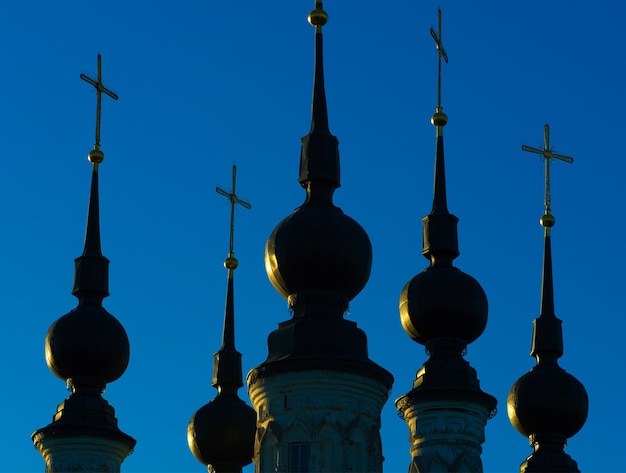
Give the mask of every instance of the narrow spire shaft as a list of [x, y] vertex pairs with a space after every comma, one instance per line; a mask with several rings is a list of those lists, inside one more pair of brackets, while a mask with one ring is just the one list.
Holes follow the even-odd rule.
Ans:
[[315, 41], [314, 83], [313, 91], [312, 110], [311, 125], [310, 134], [330, 134], [328, 119], [327, 103], [326, 99], [324, 77], [323, 52], [323, 41], [322, 28], [316, 26]]
[[228, 269], [228, 276], [227, 291], [224, 321], [222, 344], [222, 349], [235, 349], [234, 320], [234, 273], [232, 269]]
[[235, 349], [234, 330], [234, 282], [233, 269], [228, 268], [228, 277], [226, 301], [222, 342], [220, 350], [214, 354], [214, 365], [212, 386], [217, 388], [220, 393], [236, 393], [238, 389], [243, 386], [242, 377], [242, 365], [241, 361], [242, 355]]
[[232, 185], [230, 193], [219, 187], [216, 188], [217, 193], [228, 198], [230, 202], [230, 233], [229, 252], [224, 264], [227, 271], [227, 289], [222, 340], [222, 344], [220, 350], [214, 354], [213, 386], [217, 388], [219, 392], [218, 396], [223, 393], [236, 394], [239, 387], [243, 386], [242, 379], [242, 366], [241, 361], [242, 355], [235, 349], [234, 306], [234, 270], [238, 267], [238, 262], [234, 255], [234, 218], [235, 206], [238, 204], [249, 210], [252, 205], [238, 198], [236, 194], [236, 166], [232, 165]]
[[544, 250], [543, 263], [542, 278], [541, 301], [540, 316], [555, 316], [554, 305], [553, 282], [552, 260], [551, 249], [551, 244], [550, 227], [545, 227], [544, 232]]
[[99, 302], [109, 295], [108, 288], [108, 270], [109, 260], [102, 255], [101, 246], [99, 212], [98, 164], [94, 162], [92, 176], [84, 250], [82, 256], [75, 259], [75, 272], [73, 294], [83, 302], [89, 297]]
[[444, 151], [443, 126], [437, 126], [435, 169], [434, 182], [434, 190], [433, 207], [430, 215], [444, 214], [448, 214], [446, 185], [445, 166]]
[[92, 176], [88, 214], [84, 250], [83, 256], [102, 256], [101, 247], [100, 229], [99, 208], [99, 194], [98, 171], [98, 165], [94, 163], [92, 171]]
[[539, 362], [550, 360], [554, 361], [563, 355], [562, 321], [556, 317], [554, 309], [553, 277], [552, 270], [551, 239], [549, 226], [545, 226], [544, 235], [544, 257], [543, 262], [540, 317], [534, 320], [533, 335], [531, 353]]
[[430, 214], [422, 219], [423, 225], [423, 255], [430, 260], [432, 266], [438, 265], [443, 266], [451, 266], [453, 261], [459, 254], [458, 244], [457, 217], [449, 213], [447, 205], [443, 128], [447, 122], [447, 117], [439, 105], [431, 120], [432, 124], [436, 127], [436, 146], [433, 201], [433, 206]]
[[327, 23], [328, 16], [322, 8], [322, 1], [316, 1], [316, 8], [309, 16], [309, 21], [315, 28], [315, 48], [314, 79], [311, 122], [311, 127], [308, 135], [302, 138], [299, 183], [309, 191], [307, 200], [332, 204], [332, 192], [340, 186], [340, 173], [338, 143], [337, 138], [330, 133], [324, 79], [322, 26]]

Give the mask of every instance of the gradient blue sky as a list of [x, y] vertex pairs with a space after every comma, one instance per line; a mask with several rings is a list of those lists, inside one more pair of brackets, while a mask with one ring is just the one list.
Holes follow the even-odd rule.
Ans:
[[[131, 342], [131, 364], [121, 379], [109, 385], [104, 397], [115, 407], [121, 429], [139, 440], [134, 453], [123, 463], [124, 472], [204, 472], [187, 448], [186, 427], [193, 412], [216, 395], [211, 383], [212, 353], [219, 348], [225, 295], [229, 207], [214, 186], [229, 187], [232, 163], [238, 164], [238, 196], [252, 203], [252, 211], [237, 209], [235, 253], [241, 264], [235, 273], [237, 341], [246, 372], [266, 359], [266, 335], [289, 316], [286, 303], [264, 275], [263, 244], [276, 224], [304, 201], [297, 180], [300, 140], [309, 130], [313, 59], [313, 28], [305, 21], [313, 0], [225, 1], [33, 1], [4, 3], [0, 13], [1, 74], [0, 213], [2, 219], [0, 288], [4, 341], [0, 346], [2, 365], [2, 472], [44, 471], [44, 462], [30, 441], [31, 432], [48, 424], [66, 393], [64, 382], [48, 372], [42, 348], [48, 326], [77, 305], [71, 294], [74, 258], [82, 253], [90, 171], [86, 156], [94, 144], [95, 93], [78, 75], [96, 73], [96, 53], [103, 54], [104, 84], [120, 95], [119, 103], [104, 97], [100, 178], [103, 253], [111, 260], [110, 293], [104, 306], [124, 324]], [[624, 321], [623, 132], [625, 128], [624, 3], [613, 1], [352, 1], [325, 1], [330, 23], [324, 28], [326, 80], [331, 130], [340, 140], [342, 183], [334, 202], [366, 229], [374, 247], [371, 281], [351, 305], [349, 317], [368, 333], [370, 357], [393, 373], [396, 380], [381, 421], [386, 472], [406, 471], [410, 459], [407, 426], [395, 413], [393, 400], [409, 390], [417, 370], [426, 359], [423, 348], [406, 337], [399, 323], [398, 296], [405, 283], [428, 264], [421, 254], [421, 219], [431, 208], [435, 130], [428, 122], [436, 104], [436, 53], [428, 27], [436, 24], [438, 6], [443, 9], [443, 41], [451, 62], [444, 66], [443, 104], [450, 121], [445, 129], [449, 208], [459, 218], [460, 268], [482, 283], [490, 302], [489, 324], [483, 336], [468, 348], [467, 358], [477, 370], [483, 389], [497, 398], [499, 414], [487, 424], [483, 458], [485, 472], [514, 471], [531, 451], [527, 441], [511, 427], [506, 414], [506, 397], [511, 384], [534, 365], [529, 353], [532, 321], [538, 314], [542, 244], [543, 164], [538, 156], [522, 152], [519, 145], [543, 146], [543, 124], [549, 122], [556, 151], [575, 157], [574, 165], [559, 163], [552, 168], [553, 240], [556, 310], [563, 322], [565, 350], [561, 365], [585, 384], [591, 401], [588, 422], [566, 449], [586, 472], [623, 471]]]

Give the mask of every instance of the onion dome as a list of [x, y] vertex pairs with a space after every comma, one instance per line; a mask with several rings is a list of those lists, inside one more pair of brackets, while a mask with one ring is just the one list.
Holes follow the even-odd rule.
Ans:
[[294, 213], [279, 223], [268, 239], [265, 250], [266, 271], [270, 280], [278, 292], [288, 299], [289, 305], [296, 316], [327, 317], [341, 318], [347, 309], [349, 302], [363, 289], [369, 277], [372, 263], [372, 250], [370, 240], [361, 226], [335, 206], [332, 199], [334, 190], [340, 186], [340, 175], [338, 141], [329, 131], [327, 108], [324, 83], [322, 26], [326, 23], [328, 16], [322, 8], [322, 2], [317, 1], [315, 10], [309, 15], [309, 21], [315, 28], [315, 64], [311, 130], [302, 140], [299, 182], [306, 191], [306, 201]]
[[217, 388], [218, 394], [216, 398], [196, 411], [189, 422], [187, 436], [189, 448], [198, 461], [211, 467], [216, 473], [229, 472], [241, 472], [242, 467], [252, 462], [256, 430], [256, 412], [238, 397], [238, 389], [243, 386], [241, 355], [235, 348], [234, 309], [234, 271], [239, 264], [233, 253], [234, 209], [236, 203], [251, 209], [250, 204], [238, 199], [235, 193], [235, 183], [236, 169], [233, 165], [233, 188], [230, 194], [217, 187], [217, 192], [229, 198], [231, 203], [231, 215], [230, 252], [224, 264], [228, 272], [227, 290], [222, 343], [220, 350], [214, 354], [213, 387]]
[[531, 354], [536, 360], [536, 366], [516, 381], [509, 392], [507, 404], [509, 418], [513, 426], [523, 435], [529, 438], [535, 452], [522, 463], [520, 472], [544, 472], [549, 471], [578, 472], [577, 463], [563, 451], [567, 440], [578, 432], [586, 421], [588, 410], [588, 396], [582, 383], [559, 366], [558, 359], [563, 355], [563, 346], [561, 322], [555, 315], [554, 306], [551, 243], [550, 230], [555, 221], [548, 206], [540, 221], [544, 229], [544, 250], [541, 307], [540, 316], [534, 320], [533, 336]]

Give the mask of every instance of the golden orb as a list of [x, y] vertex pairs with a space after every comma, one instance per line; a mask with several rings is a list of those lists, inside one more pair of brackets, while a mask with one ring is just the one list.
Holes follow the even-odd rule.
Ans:
[[94, 149], [88, 153], [88, 159], [91, 163], [95, 164], [99, 164], [103, 162], [104, 158], [104, 153], [99, 149]]
[[436, 113], [433, 115], [431, 119], [431, 123], [435, 126], [445, 126], [447, 123], [448, 119], [447, 114], [443, 113], [439, 108]]
[[232, 270], [236, 269], [238, 265], [238, 260], [234, 257], [230, 256], [224, 261], [224, 265], [226, 269]]
[[311, 25], [316, 26], [323, 26], [327, 23], [328, 19], [328, 14], [321, 8], [317, 8], [308, 15], [308, 20]]
[[540, 218], [540, 222], [543, 227], [549, 227], [547, 228], [554, 226], [555, 222], [555, 218], [552, 214], [546, 213]]

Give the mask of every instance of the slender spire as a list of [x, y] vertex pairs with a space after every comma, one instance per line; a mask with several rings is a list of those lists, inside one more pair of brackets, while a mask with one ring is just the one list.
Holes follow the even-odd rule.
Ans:
[[299, 182], [307, 191], [307, 201], [327, 203], [332, 203], [332, 192], [340, 186], [340, 176], [338, 139], [329, 132], [328, 115], [324, 81], [323, 52], [323, 42], [322, 27], [328, 22], [328, 16], [322, 7], [322, 1], [317, 0], [315, 4], [315, 8], [308, 16], [309, 23], [315, 27], [315, 56], [311, 127], [308, 135], [302, 138], [302, 144]]
[[318, 0], [315, 5], [315, 9], [308, 15], [308, 20], [315, 28], [315, 55], [314, 78], [314, 83], [312, 107], [312, 117], [310, 134], [330, 134], [328, 119], [327, 105], [325, 93], [323, 57], [323, 44], [322, 27], [328, 22], [328, 14], [323, 10], [322, 1]]
[[99, 215], [98, 166], [104, 161], [104, 154], [100, 149], [100, 132], [102, 92], [118, 101], [118, 96], [103, 85], [102, 78], [102, 64], [101, 55], [98, 53], [98, 64], [97, 81], [84, 74], [80, 74], [80, 78], [94, 86], [97, 95], [95, 144], [93, 150], [88, 154], [88, 158], [92, 165], [92, 176], [85, 242], [83, 255], [75, 260], [76, 267], [73, 294], [81, 300], [88, 296], [101, 300], [109, 295], [108, 290], [108, 260], [102, 255], [101, 248]]
[[450, 265], [453, 259], [459, 255], [458, 245], [457, 226], [458, 219], [448, 211], [447, 202], [445, 167], [443, 129], [447, 123], [448, 119], [443, 110], [441, 103], [441, 59], [448, 63], [448, 57], [443, 47], [441, 34], [442, 14], [438, 9], [438, 33], [431, 27], [430, 32], [436, 44], [438, 60], [438, 103], [435, 114], [431, 117], [431, 122], [436, 128], [436, 149], [433, 200], [433, 206], [430, 214], [423, 219], [423, 255], [431, 261], [431, 265], [439, 264]]
[[542, 355], [558, 358], [562, 356], [563, 352], [561, 321], [556, 318], [554, 308], [551, 244], [551, 229], [555, 223], [555, 219], [551, 212], [550, 169], [551, 160], [556, 159], [571, 164], [575, 160], [571, 157], [555, 153], [554, 148], [550, 146], [550, 133], [549, 124], [544, 124], [544, 144], [543, 149], [522, 145], [522, 150], [541, 155], [545, 163], [544, 186], [544, 214], [539, 221], [544, 228], [544, 249], [540, 311], [540, 318], [536, 319], [531, 354], [536, 357], [539, 363]]
[[216, 192], [229, 199], [231, 208], [230, 219], [230, 237], [229, 252], [224, 264], [228, 274], [227, 290], [222, 341], [221, 349], [214, 354], [214, 365], [212, 386], [218, 389], [218, 394], [213, 400], [196, 411], [189, 422], [187, 437], [189, 447], [194, 456], [202, 463], [210, 466], [209, 470], [218, 473], [240, 473], [243, 467], [251, 462], [254, 452], [254, 439], [256, 431], [256, 412], [239, 398], [237, 391], [243, 385], [241, 355], [235, 348], [234, 313], [234, 271], [239, 264], [234, 255], [234, 208], [238, 204], [247, 209], [252, 209], [250, 204], [238, 198], [235, 192], [236, 186], [236, 165], [232, 166], [232, 186], [229, 192], [217, 186]]
[[552, 471], [577, 472], [578, 468], [575, 461], [563, 451], [567, 440], [582, 428], [586, 420], [588, 409], [588, 398], [584, 386], [574, 377], [558, 366], [558, 360], [563, 354], [562, 321], [556, 317], [554, 307], [553, 276], [551, 245], [551, 229], [555, 223], [555, 219], [551, 212], [550, 191], [550, 160], [556, 159], [573, 164], [573, 158], [555, 153], [549, 142], [549, 127], [546, 123], [544, 127], [544, 150], [523, 145], [522, 150], [542, 155], [545, 160], [545, 176], [544, 213], [539, 221], [544, 228], [544, 252], [543, 259], [540, 316], [534, 320], [531, 354], [536, 360], [536, 366], [528, 373], [519, 378], [510, 390], [507, 403], [509, 419], [518, 431], [529, 438], [535, 452], [520, 466], [520, 471], [525, 473]]
[[230, 237], [229, 252], [224, 264], [228, 272], [227, 292], [222, 343], [221, 349], [214, 356], [214, 363], [213, 386], [221, 392], [225, 390], [236, 390], [243, 385], [242, 380], [241, 354], [235, 350], [234, 317], [234, 270], [238, 267], [238, 262], [234, 255], [234, 224], [235, 208], [237, 204], [247, 209], [252, 209], [250, 204], [238, 198], [235, 192], [236, 186], [236, 166], [232, 165], [232, 185], [230, 193], [219, 187], [215, 187], [217, 193], [228, 198], [230, 202], [231, 211], [230, 216]]

